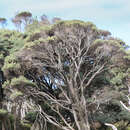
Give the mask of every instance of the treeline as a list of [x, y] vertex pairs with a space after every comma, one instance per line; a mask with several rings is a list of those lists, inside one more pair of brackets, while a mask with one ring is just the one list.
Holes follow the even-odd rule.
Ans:
[[[58, 18], [54, 20], [49, 20], [46, 15], [41, 16], [41, 19], [34, 19], [30, 12], [22, 12], [17, 14], [12, 20], [16, 26], [18, 31], [12, 30], [0, 29], [0, 67], [4, 74], [6, 80], [2, 86], [4, 90], [5, 99], [4, 97], [1, 103], [0, 116], [0, 129], [5, 130], [73, 130], [110, 130], [110, 128], [106, 126], [106, 123], [116, 126], [120, 130], [130, 130], [130, 113], [124, 109], [120, 101], [128, 107], [128, 89], [130, 85], [130, 51], [126, 50], [127, 46], [124, 41], [113, 37], [109, 31], [99, 29], [92, 23], [78, 20], [64, 21]], [[24, 32], [19, 32], [24, 30]]]
[[[34, 22], [38, 21], [38, 19], [36, 17], [34, 18], [31, 12], [23, 11], [18, 13], [11, 19], [11, 21], [14, 25], [18, 31], [24, 30], [24, 28], [28, 25], [33, 23]], [[39, 22], [41, 22], [43, 24], [49, 24], [47, 25], [51, 24], [56, 23], [56, 22], [61, 20], [61, 18], [55, 17], [51, 20], [49, 20], [47, 16], [43, 14], [44, 15], [40, 16]], [[8, 21], [6, 18], [0, 17], [0, 23], [2, 28], [4, 28], [6, 25], [7, 27]]]

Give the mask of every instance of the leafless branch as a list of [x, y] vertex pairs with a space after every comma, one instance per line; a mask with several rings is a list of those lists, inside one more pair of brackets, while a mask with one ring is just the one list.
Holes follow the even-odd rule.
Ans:
[[114, 125], [107, 123], [105, 123], [106, 126], [110, 126], [113, 130], [118, 130]]

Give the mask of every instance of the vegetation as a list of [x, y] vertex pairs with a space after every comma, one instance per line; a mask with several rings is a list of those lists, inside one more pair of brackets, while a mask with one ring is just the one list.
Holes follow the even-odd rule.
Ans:
[[3, 26], [5, 26], [7, 21], [6, 18], [0, 18], [0, 23], [3, 28], [5, 27]]
[[[2, 87], [4, 91], [4, 97], [1, 101], [0, 116], [0, 128], [11, 130], [47, 130], [51, 129], [60, 130], [107, 130], [112, 129], [105, 124], [115, 125], [119, 130], [126, 130], [130, 129], [130, 113], [122, 106], [121, 101], [128, 108], [129, 91], [128, 90], [130, 86], [130, 54], [124, 41], [113, 37], [109, 31], [99, 29], [92, 23], [78, 20], [64, 21], [59, 18], [55, 18], [49, 21], [46, 15], [42, 15], [40, 20], [34, 19], [31, 13], [25, 11], [16, 14], [12, 20], [17, 29], [16, 31], [4, 29], [0, 29], [0, 67], [4, 74], [4, 79], [5, 81]], [[0, 23], [4, 20], [4, 18], [0, 18]]]
[[5, 110], [4, 109], [0, 109], [0, 116], [4, 117], [5, 116], [9, 113]]

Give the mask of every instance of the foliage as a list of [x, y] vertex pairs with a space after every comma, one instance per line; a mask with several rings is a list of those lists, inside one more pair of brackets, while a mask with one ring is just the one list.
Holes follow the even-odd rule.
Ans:
[[17, 91], [13, 92], [13, 94], [9, 97], [12, 99], [14, 99], [20, 96], [23, 96], [23, 93], [19, 91]]
[[0, 32], [0, 50], [1, 56], [5, 57], [9, 55], [11, 53], [13, 53], [17, 51], [21, 48], [22, 48], [22, 47], [24, 44], [23, 34], [19, 32], [15, 31], [5, 30], [1, 29]]
[[2, 70], [3, 70], [5, 75], [10, 75], [12, 72], [12, 76], [17, 76], [18, 72], [19, 74], [20, 68], [21, 68], [19, 63], [17, 62], [17, 58], [15, 57], [16, 56], [12, 54], [8, 56], [5, 58], [4, 66], [3, 64]]
[[24, 11], [19, 13], [15, 16], [18, 17], [31, 17], [33, 15], [29, 12]]
[[35, 119], [36, 121], [37, 112], [33, 111], [35, 112], [30, 112], [26, 114], [25, 119], [26, 120], [31, 121], [29, 122], [34, 123]]
[[127, 55], [123, 57], [126, 59], [130, 60], [130, 50], [127, 50], [126, 53]]
[[28, 85], [35, 86], [35, 84], [31, 81], [27, 79], [23, 76], [21, 76], [17, 78], [12, 78], [10, 85], [13, 86], [20, 86], [23, 82], [23, 84]]
[[[5, 76], [6, 80], [2, 86], [4, 90], [7, 99], [12, 101], [12, 104], [21, 104], [21, 110], [24, 104], [26, 109], [24, 120], [18, 118], [21, 123], [23, 129], [30, 129], [34, 122], [44, 124], [47, 120], [47, 124], [55, 125], [63, 129], [75, 129], [82, 128], [83, 124], [91, 124], [93, 119], [94, 122], [98, 121], [103, 124], [106, 123], [110, 123], [114, 124], [123, 120], [130, 121], [130, 114], [123, 109], [122, 108], [119, 102], [120, 100], [126, 102], [127, 87], [129, 84], [129, 67], [130, 63], [129, 59], [130, 55], [129, 51], [126, 51], [126, 45], [122, 40], [110, 37], [110, 32], [98, 29], [93, 23], [76, 20], [64, 21], [58, 19], [52, 24], [43, 14], [41, 21], [32, 18], [32, 14], [26, 11], [17, 14], [12, 20], [17, 27], [25, 26], [25, 32], [21, 33], [21, 32], [2, 29], [0, 31], [0, 64]], [[0, 115], [4, 115], [8, 114], [8, 111], [1, 109]], [[23, 103], [28, 100], [30, 104], [25, 104]], [[33, 106], [33, 110], [31, 110], [31, 105]], [[18, 116], [16, 111], [15, 116]], [[17, 108], [20, 109], [19, 105]]]
[[111, 72], [114, 76], [111, 80], [110, 82], [114, 85], [121, 85], [123, 81], [123, 79], [126, 79], [124, 78], [128, 75], [127, 74], [122, 72], [123, 71], [118, 68], [115, 68], [111, 70]]
[[3, 109], [0, 109], [0, 117], [3, 117], [7, 115], [8, 113], [9, 112]]
[[31, 126], [31, 124], [25, 120], [22, 120], [21, 123], [22, 128], [24, 128], [26, 130], [30, 130]]
[[10, 83], [10, 81], [8, 79], [7, 82], [6, 80], [2, 86], [4, 88], [9, 87]]

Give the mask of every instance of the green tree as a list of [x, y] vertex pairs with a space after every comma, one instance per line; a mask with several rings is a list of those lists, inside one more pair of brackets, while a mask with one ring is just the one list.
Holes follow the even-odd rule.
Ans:
[[[115, 98], [120, 98], [122, 94], [117, 94], [116, 87], [111, 80], [117, 75], [111, 75], [109, 71], [117, 67], [124, 67], [124, 74], [128, 67], [125, 62], [124, 55], [127, 55], [125, 51], [123, 51], [123, 46], [115, 39], [109, 39], [110, 34], [108, 31], [98, 30], [95, 25], [89, 22], [75, 21], [61, 21], [56, 24], [50, 28], [41, 30], [38, 34], [43, 34], [35, 40], [32, 40], [33, 44], [28, 43], [21, 52], [20, 56], [22, 65], [29, 69], [26, 70], [25, 76], [36, 83], [39, 89], [36, 89], [34, 93], [32, 92], [35, 97], [41, 97], [38, 99], [46, 103], [52, 112], [46, 111], [41, 105], [39, 109], [36, 107], [45, 118], [47, 122], [49, 122], [57, 126], [62, 129], [67, 129], [90, 130], [90, 121], [89, 117], [92, 116], [96, 120], [102, 122], [96, 116], [97, 112], [99, 115], [99, 106], [103, 113], [104, 111], [104, 106], [111, 100]], [[120, 79], [123, 81], [120, 83], [124, 85], [124, 79], [129, 76], [126, 74]], [[29, 53], [30, 55], [29, 60], [23, 58]], [[105, 123], [109, 122], [111, 121], [107, 119]], [[30, 63], [34, 67], [30, 68]], [[117, 57], [121, 57], [118, 60]]]
[[43, 25], [38, 20], [27, 26], [27, 31], [24, 33], [20, 33], [13, 31], [2, 31], [0, 34], [1, 38], [1, 51], [3, 59], [2, 70], [3, 70], [7, 81], [3, 84], [5, 95], [8, 100], [4, 102], [7, 106], [9, 103], [11, 107], [7, 107], [7, 110], [14, 115], [16, 124], [14, 124], [19, 130], [23, 128], [26, 129], [48, 129], [52, 126], [54, 126], [58, 129], [84, 130], [95, 129], [102, 129], [105, 123], [109, 123], [114, 124], [124, 120], [126, 122], [124, 125], [124, 130], [130, 120], [129, 115], [121, 106], [120, 101], [121, 101], [127, 105], [128, 103], [126, 96], [128, 93], [127, 89], [130, 83], [129, 68], [130, 63], [129, 54], [125, 49], [125, 43], [110, 36], [110, 32], [98, 29], [93, 23], [74, 20], [72, 21], [60, 21], [52, 25]]

